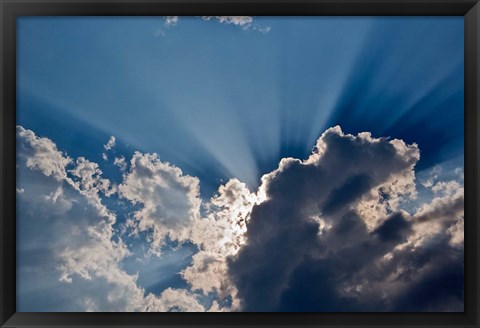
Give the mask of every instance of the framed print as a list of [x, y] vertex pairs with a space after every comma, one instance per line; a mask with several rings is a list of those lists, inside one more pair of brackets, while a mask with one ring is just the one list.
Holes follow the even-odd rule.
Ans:
[[1, 1], [2, 42], [1, 173], [1, 327], [176, 327], [180, 326], [451, 327], [478, 327], [479, 199], [479, 4], [475, 1], [206, 1]]

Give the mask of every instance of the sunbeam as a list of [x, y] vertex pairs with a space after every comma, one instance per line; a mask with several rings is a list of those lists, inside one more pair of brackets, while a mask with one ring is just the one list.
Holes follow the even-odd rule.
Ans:
[[270, 17], [231, 16], [175, 17], [22, 17], [18, 19], [17, 84], [17, 311], [89, 311], [144, 312], [148, 311], [385, 312], [463, 311], [464, 148], [463, 17]]

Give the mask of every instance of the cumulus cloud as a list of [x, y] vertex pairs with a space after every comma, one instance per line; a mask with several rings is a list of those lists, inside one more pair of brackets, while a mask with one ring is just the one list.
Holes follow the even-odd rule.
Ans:
[[108, 196], [109, 196], [116, 192], [116, 186], [112, 185], [108, 179], [101, 178], [103, 172], [99, 168], [98, 164], [88, 160], [83, 157], [79, 157], [76, 161], [76, 166], [72, 169], [68, 171], [73, 175], [73, 179], [78, 178], [78, 181], [75, 183], [78, 189], [92, 197], [98, 196], [100, 192]]
[[[463, 311], [463, 254], [464, 204], [463, 171], [454, 172], [457, 178], [443, 179], [439, 170], [419, 183], [431, 197], [419, 196], [414, 168], [420, 157], [418, 146], [395, 139], [373, 137], [370, 133], [346, 134], [338, 127], [330, 128], [318, 139], [315, 149], [307, 159], [282, 158], [277, 169], [263, 176], [258, 191], [252, 192], [240, 180], [232, 179], [222, 185], [211, 199], [203, 202], [199, 194], [199, 179], [184, 174], [180, 168], [161, 160], [158, 155], [135, 152], [129, 162], [122, 156], [115, 158], [114, 164], [120, 168], [123, 180], [118, 186], [104, 177], [99, 165], [83, 157], [73, 159], [61, 152], [50, 139], [37, 137], [32, 131], [17, 127], [17, 199], [19, 207], [19, 276], [19, 297], [31, 299], [37, 310], [57, 308], [61, 311], [335, 311]], [[138, 283], [138, 275], [127, 273], [121, 263], [133, 253], [113, 228], [117, 223], [116, 214], [105, 206], [104, 199], [111, 196], [126, 199], [132, 205], [122, 228], [135, 238], [146, 238], [149, 254], [159, 255], [166, 242], [193, 243], [197, 249], [190, 263], [179, 272], [190, 289], [167, 289], [155, 295], [145, 291]], [[200, 296], [214, 299], [208, 306], [199, 302]], [[108, 151], [116, 144], [112, 137], [104, 147]]]
[[18, 144], [17, 154], [20, 159], [25, 161], [25, 166], [30, 169], [37, 170], [47, 176], [51, 176], [57, 180], [65, 179], [67, 175], [65, 168], [67, 165], [71, 163], [72, 159], [60, 152], [52, 141], [46, 138], [38, 138], [31, 130], [27, 130], [20, 126], [17, 126], [17, 137], [26, 141]]
[[[414, 166], [421, 156], [417, 145], [407, 145], [403, 141], [372, 137], [368, 132], [355, 135], [344, 134], [338, 126], [326, 131], [319, 139], [311, 156], [305, 161], [292, 158], [282, 159], [277, 170], [263, 176], [261, 188], [267, 200], [253, 206], [247, 226], [246, 242], [236, 255], [231, 256], [228, 261], [228, 272], [238, 292], [241, 310], [250, 311], [415, 311], [444, 310], [463, 311], [462, 251], [457, 247], [461, 242], [461, 201], [463, 192], [454, 183], [438, 184], [433, 187], [444, 195], [423, 206], [413, 215], [401, 209], [402, 202], [416, 199]], [[421, 224], [431, 220], [439, 224], [438, 230], [427, 232]], [[446, 288], [440, 293], [433, 292], [431, 286], [437, 283], [445, 284]], [[410, 302], [419, 292], [423, 299]], [[442, 295], [443, 306], [434, 299]]]
[[134, 204], [138, 204], [142, 207], [133, 214], [133, 219], [127, 222], [134, 235], [140, 236], [139, 232], [152, 231], [154, 236], [150, 239], [150, 253], [160, 256], [160, 251], [167, 239], [182, 242], [190, 242], [198, 246], [199, 250], [193, 257], [191, 265], [181, 271], [181, 275], [194, 291], [201, 291], [205, 296], [214, 291], [220, 299], [231, 298], [232, 304], [229, 310], [239, 305], [235, 297], [236, 291], [227, 274], [227, 257], [235, 254], [245, 242], [244, 237], [251, 209], [260, 200], [257, 195], [249, 191], [245, 184], [235, 179], [230, 180], [224, 185], [220, 186], [217, 194], [204, 204], [205, 215], [202, 217], [200, 209], [201, 203], [199, 196], [199, 180], [183, 174], [180, 169], [160, 160], [156, 154], [147, 154], [135, 153], [130, 162], [130, 169], [124, 176], [124, 181], [119, 187], [120, 194]]
[[435, 197], [428, 203], [422, 204], [415, 214], [413, 224], [414, 232], [409, 238], [409, 245], [413, 247], [419, 247], [428, 243], [440, 235], [452, 236], [449, 244], [463, 246], [463, 232], [464, 210], [464, 187], [457, 182], [453, 181], [441, 181], [431, 186], [431, 190], [435, 193]]
[[99, 195], [111, 192], [109, 182], [102, 178], [97, 164], [80, 157], [74, 162], [59, 151], [51, 140], [37, 137], [32, 131], [17, 127], [17, 171], [18, 181], [24, 188], [24, 192], [17, 194], [19, 235], [18, 240], [19, 285], [18, 296], [20, 303], [31, 311], [116, 311], [204, 311], [193, 294], [185, 290], [166, 289], [159, 295], [148, 294], [137, 283], [137, 276], [126, 273], [121, 267], [121, 261], [131, 253], [126, 245], [117, 235], [115, 239], [113, 226], [116, 222], [116, 215], [105, 207]]
[[130, 162], [130, 170], [125, 174], [123, 182], [118, 188], [121, 196], [133, 203], [142, 206], [133, 216], [139, 231], [145, 231], [152, 230], [154, 234], [151, 251], [158, 256], [167, 236], [172, 240], [187, 241], [191, 238], [189, 233], [193, 220], [198, 219], [200, 214], [199, 182], [197, 178], [184, 175], [180, 169], [168, 163], [160, 161], [157, 154], [143, 154], [136, 151]]
[[245, 243], [245, 235], [253, 206], [261, 202], [262, 198], [249, 190], [245, 184], [236, 179], [231, 179], [225, 184], [220, 186], [217, 194], [206, 203], [207, 217], [196, 221], [192, 231], [191, 240], [200, 246], [200, 251], [193, 256], [192, 264], [181, 272], [182, 276], [191, 286], [192, 290], [200, 290], [206, 295], [211, 292], [215, 292], [219, 299], [231, 298], [231, 306], [221, 308], [214, 304], [210, 310], [214, 311], [239, 310], [239, 304], [236, 287], [229, 278], [227, 261], [228, 257], [236, 254]]

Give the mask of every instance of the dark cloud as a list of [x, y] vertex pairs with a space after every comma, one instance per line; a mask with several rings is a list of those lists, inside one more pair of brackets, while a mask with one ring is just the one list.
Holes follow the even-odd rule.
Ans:
[[379, 228], [374, 231], [379, 237], [383, 241], [387, 242], [389, 241], [397, 243], [404, 242], [406, 241], [406, 236], [409, 230], [410, 226], [409, 222], [406, 221], [402, 213], [395, 213], [382, 224]]
[[309, 258], [302, 262], [293, 272], [289, 283], [289, 287], [282, 295], [278, 307], [278, 311], [299, 312], [320, 312], [346, 311], [344, 312], [359, 310], [358, 302], [353, 298], [339, 297], [335, 288], [335, 275], [332, 271], [330, 261], [318, 260]]
[[[393, 311], [456, 310], [463, 307], [463, 270], [457, 265], [462, 263], [463, 250], [452, 245], [444, 223], [438, 231], [426, 233], [408, 213], [397, 209], [393, 212], [389, 199], [395, 198], [392, 192], [396, 187], [413, 181], [415, 175], [409, 174], [420, 157], [416, 145], [407, 145], [399, 140], [375, 139], [365, 133], [356, 136], [346, 135], [337, 127], [327, 130], [318, 141], [316, 151], [308, 160], [282, 159], [278, 169], [263, 177], [261, 189], [265, 192], [268, 200], [253, 207], [247, 231], [247, 243], [228, 262], [230, 278], [237, 288], [243, 311]], [[378, 199], [374, 205], [387, 213], [373, 229], [367, 225], [368, 217], [361, 216], [357, 210], [358, 205], [370, 197], [372, 189], [377, 191]], [[447, 209], [449, 202], [441, 201], [442, 206], [425, 207], [421, 215], [427, 216], [439, 209]], [[442, 305], [433, 299], [440, 297], [452, 307]], [[442, 291], [434, 291], [434, 284], [444, 284]], [[418, 297], [419, 301], [413, 306], [408, 305]]]
[[[428, 273], [424, 274], [408, 288], [404, 292], [399, 295], [392, 310], [404, 312], [427, 311], [449, 311], [462, 312], [464, 309], [463, 303], [464, 299], [464, 277], [463, 252], [457, 251], [456, 253], [447, 255], [442, 261], [435, 261], [435, 265], [432, 265]], [[448, 253], [452, 251], [447, 245], [443, 245]]]
[[356, 200], [356, 198], [360, 196], [367, 191], [371, 189], [370, 181], [370, 177], [365, 174], [361, 175], [356, 175], [350, 178], [339, 188], [331, 192], [327, 200], [323, 206], [323, 211], [325, 215], [329, 215], [333, 213], [336, 209], [339, 209], [343, 207], [345, 203], [349, 203]]
[[[103, 177], [98, 165], [83, 158], [73, 160], [60, 151], [51, 140], [37, 137], [32, 131], [17, 127], [17, 176], [19, 291], [20, 308], [40, 311], [55, 308], [61, 311], [89, 310], [100, 311], [165, 311], [169, 310], [202, 311], [207, 309], [200, 304], [195, 291], [202, 292], [204, 297], [216, 297], [210, 311], [308, 311], [319, 312], [342, 311], [463, 311], [463, 185], [455, 180], [431, 182], [426, 188], [430, 194], [429, 202], [408, 214], [399, 204], [416, 197], [414, 167], [419, 158], [419, 148], [399, 140], [375, 139], [368, 133], [347, 136], [337, 127], [327, 130], [318, 141], [315, 150], [306, 161], [284, 157], [277, 169], [263, 177], [258, 193], [251, 193], [245, 185], [234, 178], [219, 188], [218, 193], [205, 205], [206, 217], [200, 217], [197, 179], [185, 175], [177, 168], [159, 161], [156, 155], [135, 153], [119, 189]], [[181, 271], [181, 276], [192, 290], [166, 288], [160, 295], [148, 294], [137, 282], [137, 278], [123, 269], [124, 259], [130, 254], [127, 244], [113, 231], [117, 216], [103, 204], [105, 197], [117, 193], [144, 207], [132, 209], [139, 223], [145, 222], [181, 240], [188, 240], [199, 247], [190, 266]]]

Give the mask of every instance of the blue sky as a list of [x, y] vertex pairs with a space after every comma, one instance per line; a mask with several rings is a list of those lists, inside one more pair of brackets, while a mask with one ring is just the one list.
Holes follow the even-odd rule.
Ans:
[[[166, 24], [165, 17], [21, 17], [17, 23], [17, 124], [41, 137], [51, 139], [61, 151], [73, 158], [83, 157], [98, 164], [104, 178], [117, 185], [123, 184], [125, 173], [113, 164], [113, 159], [124, 156], [128, 163], [135, 151], [158, 154], [161, 161], [181, 169], [183, 174], [199, 178], [200, 200], [207, 203], [221, 185], [234, 178], [246, 184], [247, 191], [255, 193], [262, 184], [261, 176], [277, 169], [281, 159], [291, 157], [307, 161], [321, 134], [338, 124], [346, 135], [369, 131], [374, 138], [387, 137], [417, 144], [420, 155], [415, 165], [417, 200], [405, 203], [402, 208], [410, 212], [436, 197], [428, 181], [456, 181], [463, 186], [463, 180], [450, 172], [463, 171], [463, 80], [463, 17], [254, 17], [253, 21], [243, 25], [196, 17], [181, 17], [173, 24]], [[102, 203], [116, 215], [115, 238], [123, 238], [134, 255], [122, 260], [121, 267], [129, 274], [139, 273], [138, 282], [147, 292], [160, 293], [168, 287], [196, 291], [178, 273], [192, 263], [193, 256], [205, 247], [195, 242], [167, 241], [161, 256], [139, 265], [136, 256], [142, 258], [150, 230], [142, 231], [141, 238], [118, 233], [143, 203], [140, 196], [101, 196]], [[24, 286], [25, 298], [19, 298], [21, 309], [37, 308], [39, 302], [28, 298], [28, 288]], [[219, 304], [229, 304], [230, 300], [220, 300], [218, 291], [197, 297], [208, 306], [217, 296]], [[231, 274], [237, 279], [240, 298], [247, 303], [250, 296], [248, 288], [242, 290], [243, 275]], [[103, 148], [111, 136], [116, 136], [116, 146], [110, 150]], [[279, 301], [271, 309], [288, 310], [289, 304]], [[19, 182], [28, 184], [25, 172], [17, 178]], [[109, 155], [106, 162], [101, 155]]]
[[[157, 152], [164, 159], [216, 186], [218, 180], [236, 176], [255, 188], [260, 176], [274, 168], [282, 156], [306, 157], [319, 135], [328, 127], [339, 124], [351, 133], [367, 130], [378, 136], [391, 136], [419, 143], [425, 155], [420, 165], [427, 167], [453, 156], [462, 156], [463, 140], [463, 19], [453, 17], [394, 17], [258, 18], [259, 24], [272, 27], [267, 34], [185, 17], [175, 28], [165, 28], [165, 37], [154, 35], [163, 24], [163, 18], [41, 18], [20, 18], [18, 41], [18, 123], [56, 140], [73, 155], [78, 153], [96, 160], [101, 152], [98, 146], [114, 134], [124, 144], [146, 152]], [[44, 123], [60, 120], [54, 125]]]

